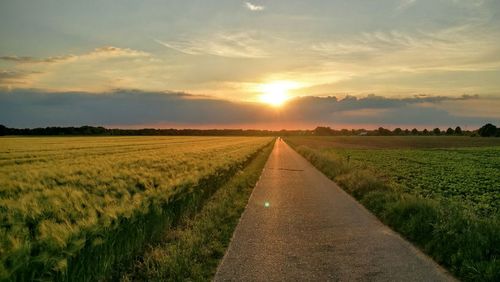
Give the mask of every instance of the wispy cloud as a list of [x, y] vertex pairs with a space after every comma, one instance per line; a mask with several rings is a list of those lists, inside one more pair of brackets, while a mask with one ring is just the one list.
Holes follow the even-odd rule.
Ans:
[[59, 90], [101, 90], [113, 87], [129, 87], [133, 86], [132, 82], [136, 80], [140, 71], [151, 62], [152, 57], [149, 53], [133, 49], [110, 46], [105, 46], [83, 53], [41, 58], [26, 56], [19, 56], [13, 55], [0, 57], [0, 61], [8, 63], [8, 68], [0, 72], [0, 87], [13, 88], [31, 88]]
[[342, 56], [356, 54], [364, 54], [372, 52], [376, 50], [375, 47], [364, 44], [353, 42], [318, 42], [320, 43], [315, 43], [311, 45], [311, 50], [325, 56]]
[[396, 10], [403, 10], [407, 9], [416, 4], [417, 0], [401, 0], [396, 8]]
[[163, 46], [182, 53], [190, 55], [198, 55], [202, 54], [201, 50], [196, 50], [199, 49], [193, 46], [192, 42], [186, 41], [182, 41], [168, 42], [157, 39], [153, 40], [159, 44]]
[[485, 4], [485, 0], [452, 0], [453, 3], [461, 5], [470, 6], [480, 7], [484, 5]]
[[72, 57], [71, 55], [69, 56], [61, 56], [42, 58], [38, 58], [27, 56], [17, 56], [13, 55], [15, 56], [1, 56], [0, 59], [1, 60], [9, 62], [20, 63], [53, 63], [63, 61], [68, 59]]
[[166, 47], [185, 54], [194, 55], [209, 55], [232, 58], [260, 58], [269, 56], [266, 52], [259, 47], [261, 42], [253, 37], [250, 33], [244, 32], [238, 33], [221, 33], [209, 38], [191, 39], [171, 41], [155, 40], [158, 43]]
[[92, 52], [85, 54], [79, 57], [88, 57], [93, 58], [91, 57], [97, 58], [97, 57], [101, 58], [106, 57], [149, 57], [150, 55], [149, 53], [142, 51], [132, 49], [128, 48], [123, 48], [111, 46], [105, 46], [103, 47], [97, 48], [92, 51]]
[[23, 71], [17, 70], [0, 70], [0, 87], [3, 86], [7, 86], [7, 88], [11, 88], [12, 85], [26, 85], [28, 80], [31, 75], [36, 74], [36, 72]]
[[[310, 50], [321, 56], [354, 64], [358, 63], [362, 60], [365, 65], [371, 62], [378, 65], [378, 69], [399, 66], [407, 70], [412, 71], [419, 69], [427, 71], [432, 70], [482, 70], [495, 69], [500, 66], [500, 57], [492, 55], [497, 53], [498, 48], [496, 36], [485, 32], [476, 32], [481, 27], [481, 23], [472, 22], [430, 31], [419, 30], [411, 32], [395, 30], [387, 31], [365, 32], [340, 40], [311, 43]], [[489, 59], [485, 61], [485, 55]]]
[[140, 51], [127, 48], [122, 48], [111, 46], [105, 46], [94, 49], [90, 52], [77, 55], [68, 55], [48, 57], [44, 58], [40, 58], [28, 56], [18, 56], [14, 55], [4, 56], [0, 56], [0, 60], [10, 62], [21, 64], [48, 64], [72, 61], [80, 59], [105, 58], [130, 57], [145, 57], [150, 56], [147, 52]]
[[0, 81], [2, 81], [4, 79], [9, 79], [21, 77], [25, 74], [23, 74], [21, 73], [16, 71], [4, 70], [0, 70]]
[[257, 5], [250, 2], [245, 2], [244, 5], [248, 10], [253, 11], [261, 11], [265, 9], [265, 7], [261, 5]]

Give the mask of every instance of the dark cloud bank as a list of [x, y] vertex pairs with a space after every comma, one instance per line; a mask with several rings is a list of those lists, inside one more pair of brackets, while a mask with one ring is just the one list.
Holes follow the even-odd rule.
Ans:
[[334, 127], [375, 127], [416, 126], [425, 127], [442, 126], [479, 126], [489, 122], [500, 124], [499, 118], [492, 118], [454, 115], [443, 109], [435, 106], [448, 101], [466, 101], [481, 99], [477, 96], [464, 96], [456, 98], [419, 96], [411, 98], [398, 99], [372, 95], [362, 98], [348, 96], [341, 99], [334, 97], [306, 97], [294, 99], [281, 109], [276, 109], [255, 103], [237, 103], [178, 93], [168, 93], [119, 90], [109, 93], [88, 93], [80, 92], [50, 93], [31, 90], [15, 90], [11, 91], [0, 91], [0, 123], [10, 127], [32, 127], [97, 125], [131, 127], [143, 126], [156, 127], [215, 127], [226, 128], [249, 127], [254, 124], [263, 129], [275, 129], [280, 126], [290, 129], [305, 126], [311, 128], [317, 125], [324, 125]]

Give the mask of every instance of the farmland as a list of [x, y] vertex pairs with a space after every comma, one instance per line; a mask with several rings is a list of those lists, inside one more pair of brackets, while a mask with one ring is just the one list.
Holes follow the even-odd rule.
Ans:
[[334, 155], [342, 159], [350, 161], [349, 165], [357, 169], [367, 168], [373, 171], [377, 176], [400, 186], [407, 192], [427, 198], [445, 198], [465, 205], [483, 215], [492, 215], [500, 212], [500, 182], [496, 181], [500, 178], [500, 140], [492, 138], [446, 137], [327, 137], [323, 138], [296, 138], [291, 140], [297, 144], [319, 149], [324, 153]]
[[500, 139], [496, 138], [476, 138], [464, 136], [338, 136], [334, 137], [290, 137], [289, 140], [295, 144], [300, 145], [305, 145], [313, 148], [324, 149], [337, 149], [341, 148], [348, 149], [416, 149], [449, 148], [480, 147], [489, 147], [500, 146]]
[[349, 157], [353, 166], [360, 168], [368, 166], [393, 183], [402, 185], [405, 192], [419, 195], [426, 198], [444, 198], [464, 205], [481, 215], [490, 216], [500, 212], [500, 159], [500, 147], [486, 147], [482, 148], [424, 149], [414, 150], [402, 149], [390, 150], [364, 150], [341, 149], [335, 152], [344, 159]]
[[500, 264], [498, 260], [500, 253], [500, 183], [500, 143], [499, 139], [459, 137], [291, 137], [286, 140], [300, 153], [380, 218], [384, 222], [418, 245], [436, 260], [447, 267], [460, 278], [466, 280], [494, 280], [500, 277]]
[[273, 138], [225, 137], [110, 137], [82, 138], [51, 137], [45, 138], [0, 138], [0, 258], [0, 279], [13, 278], [24, 280], [40, 279], [45, 280], [94, 280], [106, 277], [116, 264], [129, 260], [148, 242], [158, 237], [185, 214], [197, 210], [203, 201], [234, 174], [244, 168], [257, 152], [269, 143]]

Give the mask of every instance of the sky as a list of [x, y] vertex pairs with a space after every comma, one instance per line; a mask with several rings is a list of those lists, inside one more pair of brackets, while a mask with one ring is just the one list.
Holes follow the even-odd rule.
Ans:
[[216, 0], [88, 0], [84, 1], [60, 0], [0, 0], [0, 124], [17, 127], [100, 125], [111, 127], [156, 127], [297, 129], [330, 126], [334, 128], [433, 127], [463, 126], [473, 129], [487, 122], [500, 124], [500, 1], [494, 0], [309, 0]]

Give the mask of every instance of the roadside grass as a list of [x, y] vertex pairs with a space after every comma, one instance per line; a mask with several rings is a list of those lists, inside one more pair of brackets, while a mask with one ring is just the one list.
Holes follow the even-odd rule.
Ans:
[[120, 281], [207, 281], [213, 278], [220, 260], [223, 256], [232, 236], [233, 232], [244, 209], [251, 193], [260, 176], [274, 143], [272, 143], [265, 148], [242, 170], [219, 188], [194, 217], [184, 217], [176, 228], [167, 230], [159, 242], [149, 245], [141, 256], [137, 257], [135, 262], [130, 269], [120, 276]]
[[466, 281], [500, 281], [500, 220], [499, 216], [481, 217], [456, 202], [443, 199], [431, 199], [409, 194], [396, 184], [380, 178], [368, 167], [354, 166], [345, 159], [330, 151], [319, 150], [304, 146], [298, 146], [288, 140], [290, 145], [322, 172], [337, 183], [385, 223], [414, 243], [438, 262], [447, 268], [460, 279]]

